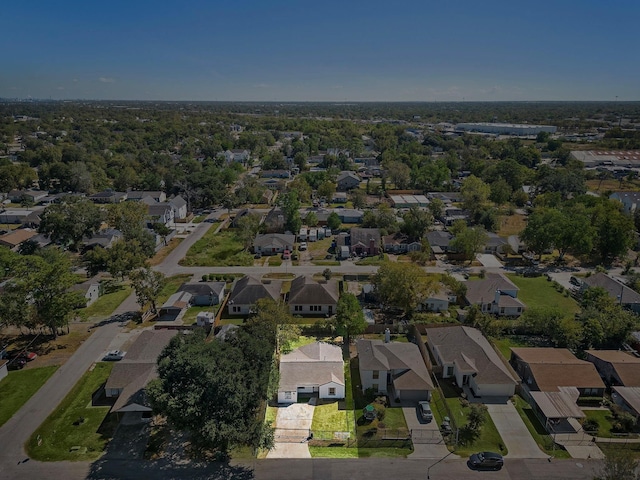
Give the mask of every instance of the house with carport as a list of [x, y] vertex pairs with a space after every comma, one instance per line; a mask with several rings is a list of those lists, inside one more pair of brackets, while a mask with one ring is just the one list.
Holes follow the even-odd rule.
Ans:
[[145, 388], [151, 380], [157, 378], [156, 366], [158, 357], [171, 340], [178, 332], [174, 330], [145, 330], [139, 335], [128, 350], [124, 358], [115, 364], [104, 387], [105, 395], [108, 400], [113, 401], [111, 413], [123, 414], [133, 420], [137, 419], [150, 418], [152, 410], [147, 399]]
[[457, 386], [465, 392], [468, 398], [485, 399], [489, 397], [497, 397], [508, 398], [514, 395], [519, 381], [512, 369], [506, 364], [479, 330], [465, 326], [449, 326], [443, 327], [426, 329], [427, 339], [427, 345], [441, 373], [443, 379], [453, 378]]
[[226, 282], [198, 282], [196, 283], [183, 283], [179, 289], [179, 291], [189, 292], [192, 296], [190, 304], [196, 306], [208, 306], [220, 304], [224, 296], [226, 286]]
[[277, 398], [279, 404], [291, 404], [298, 402], [298, 395], [316, 396], [323, 400], [340, 400], [345, 398], [344, 362], [341, 347], [323, 342], [315, 342], [299, 348], [290, 353], [281, 356], [280, 363], [280, 377]]
[[513, 347], [511, 351], [510, 363], [522, 380], [521, 393], [541, 418], [548, 431], [568, 433], [577, 432], [582, 428], [578, 420], [586, 416], [577, 404], [579, 397], [603, 397], [605, 386], [593, 363], [578, 359], [568, 349], [558, 348], [524, 347]]
[[356, 344], [362, 392], [370, 390], [375, 394], [385, 394], [397, 400], [407, 402], [416, 402], [430, 399], [434, 387], [430, 375], [418, 346], [412, 343], [390, 342], [387, 337], [384, 342], [380, 340], [360, 339]]

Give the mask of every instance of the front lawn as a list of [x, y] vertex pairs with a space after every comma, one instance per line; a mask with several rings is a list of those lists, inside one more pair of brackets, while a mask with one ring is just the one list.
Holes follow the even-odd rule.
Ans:
[[214, 229], [209, 229], [206, 234], [191, 247], [184, 258], [179, 262], [180, 266], [253, 266], [253, 256], [245, 250], [243, 244], [234, 231], [230, 230], [223, 230], [216, 234]]
[[11, 371], [0, 383], [0, 422], [0, 426], [7, 422], [39, 389], [51, 376], [57, 370], [58, 366], [48, 366], [50, 367], [32, 368], [15, 371]]
[[408, 448], [381, 447], [383, 448], [358, 448], [328, 447], [323, 447], [309, 446], [309, 450], [312, 458], [400, 458], [405, 458], [414, 451]]
[[109, 411], [109, 407], [91, 407], [92, 396], [107, 379], [114, 363], [100, 362], [91, 370], [87, 371], [56, 409], [33, 434], [26, 445], [27, 454], [35, 460], [44, 461], [84, 460], [89, 461], [97, 459], [102, 453], [110, 437], [110, 432], [99, 433], [99, 429]]
[[99, 320], [111, 316], [115, 309], [132, 293], [132, 288], [128, 285], [119, 285], [114, 291], [105, 294], [101, 296], [91, 305], [78, 311], [79, 315], [86, 320]]
[[579, 307], [575, 300], [570, 296], [565, 296], [557, 291], [553, 286], [552, 282], [547, 280], [546, 276], [534, 277], [524, 277], [511, 274], [507, 277], [519, 288], [518, 297], [529, 308], [536, 308], [553, 306], [560, 309], [568, 315], [572, 315], [579, 312]]
[[380, 266], [389, 261], [389, 257], [387, 254], [383, 254], [382, 259], [379, 255], [367, 257], [360, 260], [354, 264], [362, 266], [367, 265]]
[[347, 410], [345, 409], [344, 402], [334, 401], [330, 403], [315, 405], [312, 425], [311, 429], [315, 432], [333, 432], [337, 431], [350, 432], [353, 436], [354, 432], [353, 425], [349, 425]]

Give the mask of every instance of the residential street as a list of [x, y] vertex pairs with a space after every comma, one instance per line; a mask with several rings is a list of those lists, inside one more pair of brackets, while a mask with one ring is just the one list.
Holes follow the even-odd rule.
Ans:
[[[290, 477], [295, 470], [295, 479], [358, 479], [387, 477], [394, 478], [402, 471], [402, 479], [425, 478], [427, 468], [435, 462], [425, 459], [343, 459], [309, 460], [277, 459], [256, 461], [231, 467], [213, 463], [203, 465], [171, 465], [164, 461], [152, 462], [103, 458], [93, 464], [78, 462], [41, 463], [27, 458], [22, 445], [55, 408], [102, 352], [107, 350], [114, 339], [121, 332], [123, 324], [119, 321], [104, 321], [92, 328], [93, 333], [76, 352], [28, 402], [0, 430], [0, 442], [3, 446], [0, 456], [0, 478], [20, 479], [25, 478], [33, 479], [40, 478], [68, 480], [88, 478], [103, 479], [165, 478], [278, 479]], [[504, 469], [486, 478], [507, 479], [525, 478], [530, 479], [581, 479], [591, 477], [593, 464], [575, 461], [519, 460], [507, 458]], [[183, 273], [193, 274], [239, 272], [250, 274], [291, 271], [301, 275], [321, 272], [327, 267], [321, 266], [239, 267], [179, 267], [178, 262], [186, 252], [213, 224], [204, 221], [156, 268], [168, 275]], [[430, 473], [434, 478], [477, 478], [480, 474], [468, 470], [465, 459], [448, 459], [433, 468]], [[341, 266], [330, 267], [336, 273], [374, 273], [378, 268], [374, 266], [357, 266], [344, 261]], [[136, 297], [132, 295], [119, 306], [115, 314], [137, 310]], [[434, 267], [427, 271], [444, 271], [444, 268]], [[514, 450], [514, 456], [522, 456]], [[219, 215], [214, 213], [209, 218]]]

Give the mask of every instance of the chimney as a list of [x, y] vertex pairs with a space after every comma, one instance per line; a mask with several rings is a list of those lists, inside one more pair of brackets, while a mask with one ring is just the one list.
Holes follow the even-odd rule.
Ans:
[[389, 328], [386, 328], [384, 333], [385, 335], [385, 343], [390, 343], [390, 332]]
[[498, 306], [500, 298], [501, 292], [499, 289], [495, 291], [494, 303]]
[[375, 241], [372, 237], [369, 241], [369, 254], [371, 255], [375, 254]]

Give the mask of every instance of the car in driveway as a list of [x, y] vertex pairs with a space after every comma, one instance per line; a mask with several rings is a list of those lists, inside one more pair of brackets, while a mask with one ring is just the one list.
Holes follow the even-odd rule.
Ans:
[[417, 407], [418, 413], [421, 420], [427, 423], [433, 421], [433, 414], [429, 402], [425, 401], [419, 401]]
[[125, 354], [126, 353], [119, 350], [112, 350], [114, 351], [110, 351], [103, 357], [103, 361], [117, 361], [122, 360]]
[[308, 247], [307, 242], [301, 242], [299, 245], [298, 249], [299, 251], [303, 251], [307, 250]]
[[503, 466], [504, 463], [502, 455], [492, 452], [479, 452], [471, 455], [468, 461], [468, 465], [471, 469], [478, 470], [500, 470]]

